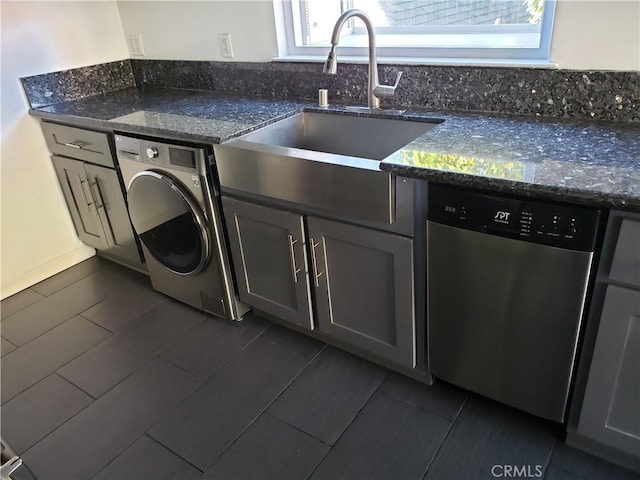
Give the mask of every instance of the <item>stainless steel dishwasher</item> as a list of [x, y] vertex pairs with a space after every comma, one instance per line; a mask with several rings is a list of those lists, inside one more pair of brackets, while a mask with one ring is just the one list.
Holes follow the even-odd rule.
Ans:
[[485, 194], [454, 187], [434, 184], [429, 186], [427, 231], [428, 355], [431, 373], [436, 377], [538, 416], [558, 422], [564, 421], [576, 353], [601, 217], [599, 210]]

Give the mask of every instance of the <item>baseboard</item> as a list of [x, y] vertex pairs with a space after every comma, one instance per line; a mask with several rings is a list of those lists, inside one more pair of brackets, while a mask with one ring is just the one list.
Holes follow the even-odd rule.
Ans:
[[0, 288], [0, 298], [4, 299], [54, 275], [83, 261], [97, 254], [94, 249], [83, 245], [61, 256], [55, 258], [33, 269], [9, 279], [3, 279]]

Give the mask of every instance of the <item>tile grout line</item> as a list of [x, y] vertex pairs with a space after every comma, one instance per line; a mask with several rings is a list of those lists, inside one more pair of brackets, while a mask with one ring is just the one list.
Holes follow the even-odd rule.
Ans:
[[[76, 388], [84, 393], [94, 400], [93, 401], [92, 403], [99, 399], [100, 398], [105, 394], [109, 391], [106, 392], [102, 395], [96, 397], [82, 388], [82, 387], [76, 384], [73, 380], [69, 379], [60, 373], [59, 374], [59, 369], [53, 372], [53, 373], [72, 385]], [[61, 367], [62, 368], [65, 366]]]
[[[276, 395], [274, 399], [266, 405], [264, 409], [257, 415], [251, 421], [226, 447], [214, 460], [210, 462], [204, 470], [205, 474], [210, 469], [212, 465], [222, 457], [244, 434], [257, 420], [262, 414], [267, 413], [268, 408], [281, 396], [283, 392], [287, 390], [292, 383], [307, 369], [309, 365], [313, 363], [318, 356], [323, 352], [327, 345], [326, 342], [316, 355], [305, 364], [294, 378], [284, 386], [278, 395]], [[262, 340], [271, 344], [271, 342], [263, 338]], [[262, 334], [255, 338], [258, 339], [262, 337]], [[269, 329], [267, 328], [265, 332]]]
[[191, 462], [187, 459], [183, 457], [177, 452], [176, 452], [165, 445], [153, 437], [149, 435], [146, 431], [140, 438], [145, 437], [149, 439], [155, 443], [156, 444], [167, 450], [168, 450], [193, 467], [201, 473], [201, 477], [206, 471], [207, 470], [203, 470]]
[[422, 476], [422, 480], [426, 480], [428, 474], [430, 469], [433, 465], [445, 444], [455, 424], [463, 410], [467, 405], [469, 397], [466, 396], [462, 406], [453, 421], [446, 420], [450, 423], [449, 427], [439, 446], [428, 465], [423, 475]]
[[303, 430], [295, 425], [293, 425], [287, 421], [279, 417], [273, 413], [266, 410], [265, 409], [260, 416], [263, 414], [268, 415], [273, 418], [282, 423], [283, 423], [299, 432], [317, 441], [330, 448], [332, 448], [332, 445], [317, 437], [310, 433]]
[[[175, 367], [199, 380], [202, 383], [174, 407], [176, 408], [192, 396], [217, 373], [232, 360], [238, 356], [241, 352], [245, 350], [263, 335], [274, 323], [271, 323], [257, 335], [248, 343], [228, 360], [219, 368], [205, 379], [193, 374], [182, 367], [160, 356], [162, 352], [158, 352], [153, 358], [157, 358]], [[163, 419], [159, 419], [155, 423], [146, 430], [144, 434], [175, 454], [182, 458], [190, 464], [193, 465], [191, 462], [165, 444], [148, 434], [154, 427], [160, 423]], [[231, 445], [243, 434], [246, 429], [244, 429], [233, 442], [203, 470], [194, 465], [199, 471], [206, 472], [215, 461], [222, 456]], [[254, 419], [247, 428], [254, 423], [256, 419]], [[202, 322], [193, 328], [195, 329], [198, 326], [202, 324]], [[163, 351], [170, 346], [166, 346]]]
[[[51, 297], [60, 291], [68, 287], [73, 285], [78, 282], [97, 272], [97, 269], [86, 275], [78, 278], [71, 282], [56, 290], [52, 291], [48, 294], [38, 290], [36, 288], [38, 284], [33, 285], [28, 288], [32, 290], [36, 293], [44, 297], [38, 301]], [[54, 277], [53, 276], [46, 279], [41, 282], [44, 282]], [[59, 273], [64, 273], [64, 270], [61, 272]], [[69, 267], [72, 268], [74, 267]]]
[[[258, 339], [262, 336], [262, 334], [273, 324], [269, 324], [246, 344], [223, 363], [214, 371], [205, 377], [195, 375], [172, 361], [163, 357], [162, 358], [162, 353], [174, 344], [173, 343], [162, 349], [162, 351], [156, 354], [157, 357], [178, 368], [200, 379], [204, 383], [205, 383], [228, 364], [242, 352], [244, 351]], [[210, 318], [213, 318], [210, 314], [205, 320], [192, 329], [192, 331]]]
[[[12, 342], [3, 336], [2, 335], [2, 339], [7, 342], [16, 349], [20, 348], [20, 347], [16, 345]], [[10, 351], [9, 353], [11, 353]]]
[[111, 338], [111, 336], [117, 333], [101, 325], [87, 317], [83, 315], [87, 310], [94, 307], [90, 307], [89, 309], [85, 310], [79, 314], [76, 316], [78, 316], [87, 321], [100, 328], [105, 330], [111, 334], [108, 338]]
[[446, 433], [442, 439], [431, 460], [428, 464], [426, 469], [421, 478], [425, 480], [428, 473], [430, 469], [435, 462], [440, 452], [444, 446], [450, 433], [453, 428], [455, 422], [449, 421], [449, 427]]
[[[469, 397], [467, 392], [465, 392], [465, 398], [462, 406], [455, 415], [453, 419], [447, 418], [439, 413], [428, 409], [421, 405], [401, 397], [393, 393], [382, 390], [381, 393], [383, 393], [410, 406], [417, 408], [427, 413], [438, 417], [450, 423], [454, 423], [457, 418], [462, 410], [467, 401]], [[432, 385], [421, 384], [424, 388], [432, 388]]]
[[104, 470], [110, 465], [118, 458], [129, 448], [142, 437], [138, 437], [140, 438], [137, 438], [129, 444], [125, 446], [126, 447], [111, 459], [97, 472], [93, 475], [92, 474], [91, 479], [93, 479], [96, 477]]
[[[284, 423], [332, 448], [339, 440], [346, 431], [355, 420], [360, 413], [360, 411], [364, 409], [374, 395], [378, 392], [385, 380], [389, 375], [390, 371], [385, 367], [379, 367], [387, 371], [385, 374], [380, 380], [378, 384], [361, 406], [340, 435], [332, 445], [310, 433], [303, 430], [297, 426], [292, 424], [287, 420], [280, 417], [272, 412], [268, 412], [268, 406], [264, 412]], [[269, 407], [278, 400], [278, 399], [286, 390], [299, 376], [303, 374], [306, 369], [311, 366], [311, 365], [329, 345], [326, 343], [322, 350], [300, 373], [276, 398], [271, 403]]]
[[[119, 381], [97, 397], [87, 392], [86, 393], [96, 400], [102, 397], [115, 388], [127, 379], [143, 368], [156, 358], [170, 365], [177, 367], [167, 360], [159, 356], [160, 351], [156, 351], [149, 358], [145, 360], [136, 368]], [[114, 336], [125, 331], [126, 329], [122, 330], [121, 332], [113, 333], [104, 327], [97, 325], [101, 328], [111, 333], [111, 334], [102, 341], [58, 368], [56, 371], [60, 376], [82, 390], [83, 392], [84, 390], [63, 375], [59, 371], [72, 362], [81, 356], [89, 352]], [[170, 344], [163, 347], [162, 350], [173, 344], [181, 339], [202, 323], [201, 321], [191, 329], [187, 331], [182, 335], [174, 339]], [[204, 383], [199, 377], [181, 368], [180, 369], [202, 383]], [[96, 325], [96, 324], [83, 316], [82, 318]], [[158, 307], [162, 305], [161, 303]]]
[[[61, 290], [78, 282], [95, 273], [105, 267], [101, 264], [97, 255], [94, 255], [51, 276], [29, 287], [27, 287], [45, 298], [48, 298]], [[74, 280], [62, 287], [48, 294], [38, 291], [36, 287], [45, 282], [49, 281], [55, 277], [81, 265], [86, 262], [91, 262], [96, 264], [92, 266], [92, 270]]]
[[[55, 370], [49, 374], [30, 385], [25, 388], [10, 398], [2, 401], [2, 405], [4, 405], [18, 396], [41, 381], [45, 378], [54, 373], [59, 375], [62, 379], [63, 378], [71, 383], [75, 386], [95, 399], [96, 397], [89, 394], [76, 385], [71, 382], [65, 377], [59, 374], [58, 371], [70, 363], [91, 350], [97, 346], [101, 344], [106, 340], [111, 337], [111, 333], [110, 335], [101, 341], [75, 356]], [[75, 315], [75, 316], [63, 322], [59, 325], [48, 331], [49, 332], [67, 323], [76, 318], [80, 317], [80, 315]], [[5, 357], [10, 355], [17, 351], [21, 348], [31, 343], [29, 341], [28, 343], [7, 354]], [[101, 330], [109, 331], [100, 326]], [[86, 320], [83, 316], [82, 319]]]
[[92, 396], [65, 378], [60, 375], [56, 372], [52, 372], [51, 374], [39, 381], [42, 381], [47, 378], [54, 375], [76, 388], [88, 396], [91, 400], [88, 404], [55, 428], [55, 429], [48, 433], [43, 437], [38, 440], [22, 452], [16, 452], [21, 456], [22, 456], [51, 435], [64, 425], [70, 421], [82, 412], [95, 403], [96, 399]]
[[[127, 379], [150, 363], [157, 356], [154, 356], [133, 372], [104, 393], [100, 397], [95, 397], [87, 392], [67, 378], [55, 371], [50, 375], [56, 375], [90, 397], [93, 400], [83, 408], [77, 412], [60, 425], [40, 439], [22, 453], [17, 452], [22, 456], [61, 428], [70, 421], [93, 405], [99, 400], [122, 383]], [[112, 459], [94, 475], [90, 478], [93, 478], [99, 474], [107, 465], [111, 463], [123, 453], [127, 449], [143, 436], [146, 436], [146, 430], [141, 436], [137, 438], [123, 449]], [[198, 380], [200, 380], [192, 374], [188, 374]]]
[[[36, 291], [31, 287], [28, 287], [4, 299], [0, 300], [0, 320], [4, 320], [35, 304], [44, 299], [48, 297]], [[22, 293], [27, 291], [30, 291], [38, 295], [43, 298], [40, 298], [34, 302], [27, 305], [15, 311], [6, 317], [2, 316], [2, 303], [7, 301], [14, 296]]]
[[367, 400], [363, 404], [356, 414], [336, 440], [332, 446], [331, 444], [329, 449], [326, 454], [316, 466], [307, 479], [310, 479], [325, 459], [333, 449], [339, 442], [353, 424], [362, 413], [373, 397], [373, 396], [379, 392], [384, 393], [380, 389], [385, 380], [390, 374], [390, 370], [383, 367], [387, 370], [386, 374], [382, 378], [380, 382], [377, 387], [373, 391]]
[[[554, 444], [552, 448], [550, 450], [546, 463], [544, 467], [544, 474], [543, 478], [547, 478], [547, 474], [550, 466], [551, 466], [551, 460], [553, 456], [553, 454], [558, 444], [558, 439], [554, 437]], [[560, 469], [567, 472], [568, 473], [572, 474], [575, 472], [567, 471], [567, 470], [560, 467]]]
[[[165, 297], [162, 301], [145, 311], [140, 313], [137, 317], [133, 319], [123, 328], [119, 330], [114, 331], [84, 315], [87, 312], [101, 303], [102, 303], [110, 299], [107, 297], [96, 304], [89, 307], [78, 314], [80, 316], [86, 320], [108, 331], [113, 334], [117, 334], [126, 330], [134, 323], [138, 320], [145, 315], [158, 308], [164, 305], [169, 299], [169, 297]], [[112, 293], [116, 293], [122, 289], [118, 288]]]
[[[54, 372], [96, 400], [100, 399], [145, 367], [155, 359], [161, 360], [161, 361], [173, 366], [176, 367], [168, 361], [158, 356], [157, 352], [147, 359], [130, 373], [129, 373], [119, 381], [97, 397], [85, 391], [79, 386], [59, 372], [66, 365], [77, 358], [78, 356]], [[200, 378], [185, 370], [180, 368], [182, 372], [186, 373], [201, 383], [205, 383]], [[81, 355], [83, 355], [91, 350], [82, 353]], [[101, 341], [96, 347], [102, 343]]]
[[[72, 319], [79, 316], [83, 313], [97, 305], [106, 299], [109, 295], [105, 297], [98, 300], [80, 312], [73, 314], [72, 318], [68, 318], [60, 323], [30, 339], [22, 345], [16, 345], [19, 348], [25, 346], [38, 338], [51, 331]], [[78, 282], [76, 282], [73, 283], [53, 293], [49, 296], [46, 296], [42, 299], [35, 303], [30, 305], [21, 311], [31, 307], [45, 300], [50, 298], [54, 295], [67, 288]], [[109, 275], [116, 277], [115, 274], [110, 273]], [[85, 280], [84, 279], [88, 278], [88, 276], [77, 281]], [[103, 328], [105, 327], [99, 326], [107, 331], [110, 330]], [[10, 319], [13, 315], [6, 318]], [[84, 316], [83, 319], [88, 320]], [[119, 291], [119, 288], [114, 289]], [[3, 322], [7, 319], [2, 319]], [[97, 273], [96, 271], [91, 274]], [[0, 324], [1, 327], [1, 321]]]

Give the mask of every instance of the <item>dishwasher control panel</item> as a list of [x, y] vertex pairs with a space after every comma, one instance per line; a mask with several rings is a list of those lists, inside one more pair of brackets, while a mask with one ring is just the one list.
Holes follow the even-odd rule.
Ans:
[[429, 221], [460, 228], [573, 250], [594, 251], [601, 214], [601, 210], [575, 206], [475, 192], [461, 188], [430, 183], [428, 201], [428, 217]]

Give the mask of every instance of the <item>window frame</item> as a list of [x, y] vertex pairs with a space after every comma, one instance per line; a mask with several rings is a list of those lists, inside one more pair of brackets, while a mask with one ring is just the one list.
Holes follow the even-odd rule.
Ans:
[[[463, 65], [467, 64], [498, 65], [529, 65], [555, 67], [549, 58], [551, 47], [551, 38], [555, 13], [556, 0], [546, 0], [540, 25], [539, 42], [538, 47], [440, 47], [400, 46], [394, 47], [380, 46], [385, 33], [394, 34], [398, 27], [384, 27], [376, 29], [378, 41], [377, 52], [378, 59], [380, 63], [446, 64]], [[278, 58], [273, 60], [294, 61], [324, 61], [329, 50], [329, 45], [300, 45], [303, 27], [293, 21], [295, 17], [300, 18], [297, 4], [298, 0], [273, 0], [276, 20], [276, 29], [278, 44]], [[538, 29], [533, 25], [479, 25], [475, 26], [431, 26], [426, 29], [409, 27], [403, 28], [404, 32], [429, 30], [426, 35], [446, 35], [464, 32], [460, 38], [468, 40], [474, 34], [486, 36], [489, 40], [520, 33], [525, 33], [529, 30]], [[343, 37], [338, 49], [339, 60], [357, 63], [365, 62], [369, 59], [366, 43], [362, 46], [349, 46]], [[345, 25], [344, 32], [351, 27], [352, 33], [361, 34], [366, 38], [366, 29], [358, 20], [353, 26]]]

